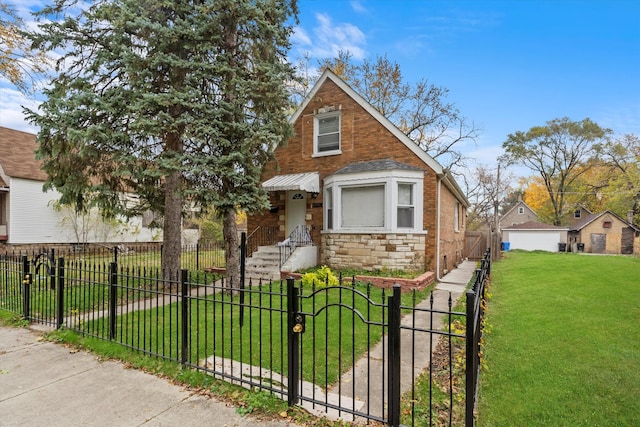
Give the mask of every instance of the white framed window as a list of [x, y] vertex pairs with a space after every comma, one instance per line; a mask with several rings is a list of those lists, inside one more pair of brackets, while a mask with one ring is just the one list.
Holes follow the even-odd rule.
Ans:
[[324, 203], [326, 207], [325, 222], [325, 228], [329, 230], [333, 230], [333, 216], [334, 212], [333, 205], [333, 189], [328, 187], [325, 191]]
[[341, 143], [340, 126], [341, 120], [340, 111], [329, 113], [314, 116], [314, 155], [324, 155], [339, 154], [341, 151]]
[[327, 199], [324, 203], [325, 231], [330, 232], [368, 233], [375, 231], [386, 232], [423, 232], [423, 209], [419, 208], [423, 205], [423, 188], [424, 172], [409, 170], [394, 170], [392, 171], [378, 171], [362, 173], [338, 174], [327, 177], [324, 182], [324, 193]]
[[415, 219], [414, 214], [415, 207], [414, 206], [414, 199], [413, 190], [414, 184], [410, 183], [398, 183], [397, 212], [397, 228], [413, 228]]
[[341, 187], [341, 228], [374, 227], [383, 228], [385, 225], [385, 184], [372, 185], [347, 187]]
[[524, 214], [524, 207], [519, 207], [518, 210], [518, 214]]
[[454, 231], [457, 232], [459, 231], [459, 207], [460, 207], [459, 202], [456, 201], [454, 211]]
[[575, 210], [574, 214], [574, 218], [578, 219], [581, 218], [581, 211], [579, 210]]

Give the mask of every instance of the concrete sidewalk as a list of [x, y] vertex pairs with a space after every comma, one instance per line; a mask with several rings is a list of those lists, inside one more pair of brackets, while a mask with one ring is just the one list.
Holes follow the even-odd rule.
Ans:
[[127, 369], [121, 362], [99, 361], [95, 355], [41, 340], [37, 331], [21, 328], [0, 326], [0, 426], [182, 426], [249, 426], [256, 425], [276, 427], [295, 426], [287, 421], [260, 420], [254, 417], [243, 417], [224, 402], [192, 392], [159, 377], [134, 369]]

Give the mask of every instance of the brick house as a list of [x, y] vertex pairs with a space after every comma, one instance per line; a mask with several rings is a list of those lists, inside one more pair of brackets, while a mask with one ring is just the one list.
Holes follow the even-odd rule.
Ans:
[[591, 253], [614, 254], [640, 254], [640, 227], [633, 224], [633, 211], [629, 211], [626, 220], [611, 211], [608, 210], [603, 212], [595, 214], [590, 212], [582, 213], [580, 218], [569, 227], [569, 241], [573, 251], [579, 243], [584, 252]]
[[463, 259], [466, 211], [470, 204], [450, 173], [419, 147], [335, 74], [326, 70], [291, 119], [295, 133], [287, 144], [276, 149], [274, 158], [263, 170], [263, 186], [269, 193], [272, 208], [248, 218], [248, 233], [261, 229], [274, 229], [278, 240], [283, 241], [299, 226], [304, 226], [313, 245], [318, 248], [317, 263], [339, 269], [348, 267], [369, 270], [383, 269], [413, 271], [436, 271], [438, 276], [453, 268]]

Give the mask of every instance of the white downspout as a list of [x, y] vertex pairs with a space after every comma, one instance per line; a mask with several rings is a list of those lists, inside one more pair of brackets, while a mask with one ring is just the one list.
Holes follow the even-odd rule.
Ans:
[[437, 195], [437, 209], [436, 213], [437, 217], [436, 226], [437, 227], [436, 234], [436, 280], [441, 282], [440, 271], [440, 223], [441, 211], [440, 207], [441, 203], [441, 186], [442, 178], [438, 176]]

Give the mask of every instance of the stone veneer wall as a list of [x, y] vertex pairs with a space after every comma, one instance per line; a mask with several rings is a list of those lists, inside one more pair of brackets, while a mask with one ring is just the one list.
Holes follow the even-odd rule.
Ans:
[[322, 237], [321, 263], [335, 269], [351, 268], [371, 271], [385, 269], [411, 271], [425, 271], [426, 234], [402, 233], [361, 234], [323, 233]]

